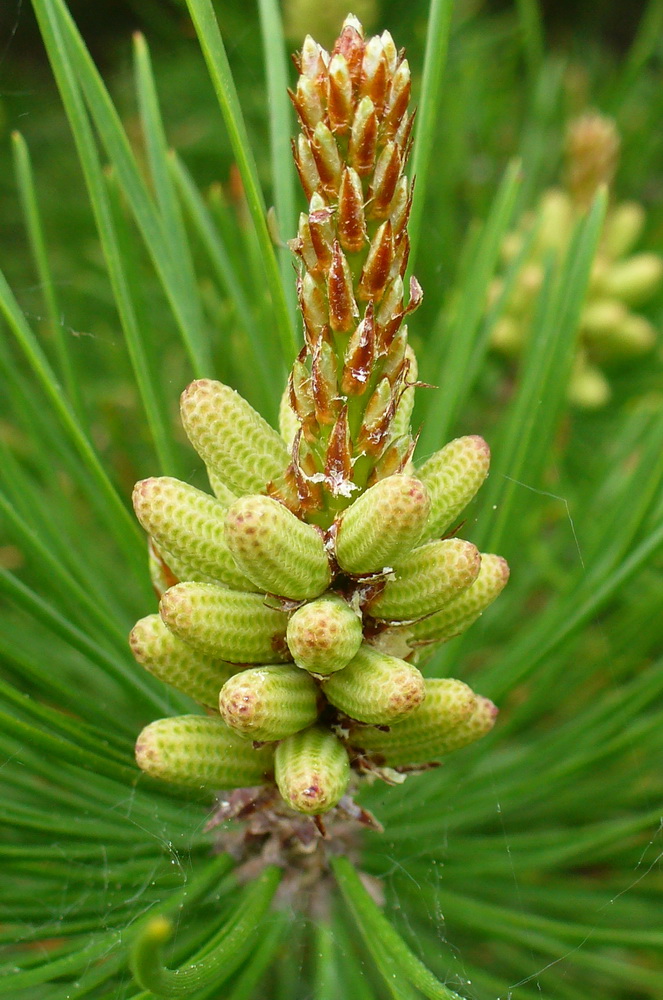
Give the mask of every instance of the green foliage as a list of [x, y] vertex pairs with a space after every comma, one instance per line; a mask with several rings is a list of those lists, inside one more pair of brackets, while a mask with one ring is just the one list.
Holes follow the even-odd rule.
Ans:
[[[1, 250], [0, 277], [0, 659], [0, 741], [3, 802], [0, 995], [18, 1000], [182, 996], [251, 1000], [269, 993], [277, 1000], [456, 998], [658, 1000], [662, 993], [659, 869], [663, 682], [660, 611], [663, 534], [663, 416], [661, 356], [616, 373], [614, 403], [595, 416], [569, 413], [564, 399], [577, 322], [604, 207], [600, 198], [579, 226], [565, 260], [550, 261], [528, 348], [514, 377], [486, 353], [492, 324], [499, 318], [500, 302], [482, 319], [502, 235], [556, 173], [565, 115], [585, 100], [616, 116], [625, 137], [621, 195], [655, 201], [663, 180], [660, 73], [649, 61], [660, 47], [660, 4], [653, 0], [619, 74], [606, 51], [589, 44], [584, 63], [546, 51], [537, 0], [523, 0], [495, 17], [433, 0], [427, 48], [424, 9], [414, 4], [403, 27], [387, 25], [420, 69], [424, 136], [417, 141], [416, 270], [427, 299], [411, 326], [423, 378], [439, 388], [418, 390], [420, 463], [455, 434], [482, 434], [494, 453], [490, 477], [474, 502], [463, 534], [479, 547], [508, 557], [512, 579], [497, 603], [464, 635], [443, 646], [425, 668], [427, 675], [458, 677], [501, 706], [495, 731], [439, 768], [395, 787], [371, 786], [360, 797], [384, 825], [335, 861], [314, 919], [303, 916], [274, 868], [245, 886], [228, 855], [213, 857], [205, 801], [174, 793], [138, 770], [132, 757], [136, 735], [153, 718], [193, 712], [194, 704], [135, 664], [126, 638], [136, 618], [154, 611], [144, 541], [128, 504], [134, 481], [154, 474], [177, 475], [190, 466], [175, 414], [177, 396], [193, 377], [222, 377], [274, 423], [287, 368], [297, 347], [292, 275], [287, 251], [273, 248], [264, 207], [273, 200], [281, 239], [294, 236], [293, 170], [284, 152], [291, 126], [282, 88], [287, 70], [276, 3], [259, 3], [268, 92], [263, 90], [257, 32], [222, 40], [210, 1], [188, 0], [211, 81], [192, 41], [182, 47], [181, 68], [138, 37], [134, 43], [135, 113], [123, 79], [112, 101], [61, 0], [33, 0], [80, 163], [81, 176], [39, 118], [11, 141], [17, 181], [8, 218], [23, 216], [31, 257]], [[188, 144], [182, 122], [199, 113], [203, 132], [220, 127], [217, 99], [228, 136]], [[234, 158], [246, 193], [198, 184], [225, 175]], [[387, 901], [381, 911], [356, 872], [380, 878]], [[650, 206], [648, 239], [653, 246], [663, 227], [660, 206]], [[172, 111], [189, 87], [201, 101]], [[167, 148], [173, 135], [183, 135], [177, 154]], [[660, 301], [649, 315], [661, 325]]]

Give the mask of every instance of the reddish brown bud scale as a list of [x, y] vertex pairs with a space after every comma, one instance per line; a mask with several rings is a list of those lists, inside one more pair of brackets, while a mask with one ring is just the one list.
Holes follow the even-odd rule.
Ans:
[[354, 24], [345, 24], [339, 37], [334, 46], [332, 55], [340, 54], [344, 57], [353, 86], [357, 89], [361, 78], [364, 47], [363, 35], [358, 29], [360, 23], [355, 20]]
[[351, 480], [352, 476], [352, 442], [350, 436], [348, 422], [347, 407], [343, 407], [335, 423], [331, 433], [325, 459], [325, 482], [333, 496], [348, 496], [352, 495], [353, 488]]
[[332, 57], [329, 67], [327, 98], [327, 110], [330, 128], [336, 134], [342, 134], [348, 131], [351, 124], [353, 108], [352, 80], [346, 60], [342, 54], [338, 53]]
[[314, 193], [320, 189], [320, 178], [310, 144], [303, 134], [299, 135], [297, 142], [292, 142], [293, 156], [298, 175], [307, 200], [310, 200]]
[[360, 86], [360, 95], [370, 97], [379, 115], [382, 111], [386, 100], [388, 85], [388, 65], [386, 56], [383, 50], [382, 40], [378, 36], [374, 36], [368, 42], [365, 49], [362, 68], [362, 78]]
[[383, 139], [392, 138], [397, 132], [410, 100], [411, 84], [409, 65], [407, 60], [403, 59], [393, 76], [388, 100], [383, 121]]
[[313, 352], [311, 379], [311, 387], [316, 419], [320, 425], [328, 425], [333, 423], [339, 410], [338, 389], [335, 354], [331, 346], [321, 339], [316, 345]]
[[304, 41], [301, 52], [295, 56], [295, 63], [299, 72], [313, 80], [316, 80], [324, 75], [329, 59], [328, 53], [308, 34]]
[[358, 446], [362, 452], [377, 458], [383, 451], [388, 438], [390, 425], [395, 412], [398, 396], [392, 389], [388, 379], [383, 378], [368, 403], [361, 428], [358, 437]]
[[389, 278], [394, 256], [394, 252], [391, 223], [388, 219], [378, 230], [371, 244], [362, 272], [358, 290], [358, 297], [364, 300], [380, 297]]
[[360, 176], [365, 176], [373, 170], [375, 161], [378, 135], [378, 120], [374, 106], [370, 98], [364, 97], [359, 104], [353, 122], [348, 151], [348, 159], [350, 164]]
[[396, 144], [390, 141], [385, 147], [380, 155], [376, 164], [373, 183], [369, 195], [372, 199], [370, 206], [370, 213], [373, 218], [385, 218], [390, 215], [390, 207], [401, 173], [401, 154]]
[[391, 265], [388, 276], [392, 278], [397, 275], [404, 277], [406, 271], [409, 258], [410, 248], [410, 241], [407, 231], [403, 231], [402, 235], [394, 248]]
[[290, 403], [292, 409], [296, 414], [305, 437], [314, 441], [317, 429], [317, 425], [314, 402], [312, 397], [311, 378], [306, 367], [300, 360], [295, 360], [288, 382]]
[[306, 77], [300, 75], [296, 91], [288, 90], [288, 94], [303, 127], [308, 131], [312, 132], [318, 123], [323, 119], [324, 113], [323, 104], [317, 89], [313, 81]]
[[342, 247], [346, 252], [356, 253], [362, 250], [367, 239], [364, 208], [364, 201], [361, 181], [357, 172], [350, 167], [346, 167], [343, 173], [339, 192], [337, 226], [339, 240]]
[[352, 275], [350, 269], [339, 242], [335, 241], [333, 248], [332, 260], [329, 270], [327, 286], [329, 321], [332, 330], [336, 332], [346, 332], [351, 329], [358, 314], [358, 308], [354, 297]]
[[364, 317], [351, 337], [346, 351], [341, 386], [342, 391], [348, 395], [360, 395], [366, 390], [375, 360], [375, 327], [373, 303], [369, 301]]
[[321, 122], [316, 126], [311, 143], [311, 150], [321, 183], [326, 193], [335, 196], [339, 188], [342, 170], [342, 165], [339, 152], [333, 134], [325, 123]]
[[309, 345], [314, 345], [321, 337], [327, 322], [327, 313], [324, 295], [320, 287], [311, 274], [307, 272], [302, 279], [298, 280], [297, 286], [299, 302], [304, 321], [306, 337]]
[[326, 205], [320, 195], [314, 194], [311, 200], [308, 220], [311, 244], [316, 257], [318, 267], [320, 271], [325, 270], [329, 267], [332, 259], [332, 246], [334, 239], [334, 233], [331, 221], [335, 211]]

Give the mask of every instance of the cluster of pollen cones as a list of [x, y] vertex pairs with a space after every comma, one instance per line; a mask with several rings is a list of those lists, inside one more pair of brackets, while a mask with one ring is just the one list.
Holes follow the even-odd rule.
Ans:
[[479, 436], [458, 437], [415, 469], [410, 421], [417, 366], [402, 319], [418, 305], [422, 291], [412, 278], [407, 303], [403, 281], [409, 253], [407, 227], [412, 191], [404, 174], [414, 116], [409, 113], [409, 66], [388, 33], [365, 41], [359, 21], [349, 16], [330, 55], [309, 37], [295, 61], [301, 75], [291, 95], [302, 129], [293, 151], [308, 204], [291, 245], [299, 260], [298, 290], [305, 344], [292, 369], [276, 431], [231, 388], [212, 380], [197, 380], [182, 393], [181, 416], [187, 436], [205, 464], [214, 496], [167, 476], [142, 480], [134, 490], [134, 508], [150, 540], [151, 574], [160, 598], [159, 612], [139, 621], [130, 635], [134, 656], [153, 674], [193, 697], [209, 713], [157, 720], [140, 733], [135, 754], [140, 767], [158, 778], [200, 790], [270, 787], [286, 809], [316, 817], [342, 805], [352, 814], [347, 785], [368, 774], [396, 782], [481, 737], [493, 727], [496, 706], [454, 678], [424, 679], [419, 667], [440, 645], [466, 630], [498, 595], [509, 578], [506, 561], [456, 537], [454, 529], [488, 473], [489, 448]]

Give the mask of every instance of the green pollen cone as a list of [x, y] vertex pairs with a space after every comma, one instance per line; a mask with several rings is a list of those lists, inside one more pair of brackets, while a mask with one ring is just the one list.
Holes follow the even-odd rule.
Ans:
[[476, 696], [466, 684], [454, 679], [428, 679], [426, 683], [426, 701], [404, 721], [394, 724], [387, 733], [370, 727], [357, 728], [351, 731], [348, 742], [378, 762], [394, 767], [423, 765], [435, 761], [454, 750], [477, 740], [493, 727], [497, 713], [495, 706], [487, 699]]
[[323, 684], [323, 692], [328, 701], [351, 718], [359, 721], [378, 725], [392, 723], [414, 711], [425, 699], [424, 679], [417, 668], [398, 658], [381, 652], [364, 643], [357, 654], [344, 669], [331, 675]]
[[221, 660], [215, 660], [196, 651], [168, 629], [158, 614], [152, 614], [138, 621], [130, 633], [129, 642], [134, 658], [152, 674], [205, 706], [217, 708], [219, 692], [224, 683], [237, 671], [237, 666]]
[[328, 729], [315, 726], [287, 738], [278, 745], [275, 752], [275, 779], [282, 797], [291, 808], [310, 815], [325, 813], [336, 805], [346, 791], [350, 773], [347, 751], [338, 738]]
[[209, 655], [235, 663], [270, 663], [290, 659], [285, 640], [287, 618], [284, 613], [266, 606], [263, 595], [235, 592], [212, 584], [185, 582], [172, 587], [162, 595], [159, 612], [167, 627], [187, 643]]
[[471, 585], [479, 574], [481, 563], [480, 553], [474, 545], [461, 539], [454, 538], [431, 542], [415, 549], [395, 567], [394, 578], [388, 580], [383, 590], [370, 605], [370, 614], [377, 618], [392, 620], [409, 620], [419, 618], [437, 611]]
[[[189, 485], [171, 477], [155, 477], [137, 482], [133, 492], [133, 503], [137, 518], [143, 527], [155, 540], [157, 545], [176, 558], [168, 564], [179, 579], [188, 570], [208, 576], [236, 589], [252, 589], [250, 582], [238, 569], [225, 538], [226, 504]], [[172, 563], [174, 560], [180, 565], [180, 573]]]
[[422, 542], [442, 536], [447, 529], [454, 524], [460, 514], [476, 494], [488, 474], [490, 459], [490, 450], [485, 441], [476, 435], [454, 439], [424, 463], [416, 472], [428, 491], [430, 498], [430, 515], [422, 537]]
[[250, 743], [236, 734], [220, 719], [195, 715], [159, 719], [143, 729], [138, 738], [135, 751], [136, 760], [140, 768], [153, 777], [191, 788], [209, 791], [255, 785], [267, 781], [273, 772], [273, 750], [267, 747], [255, 750]]
[[330, 564], [323, 539], [315, 527], [300, 520], [278, 501], [266, 496], [254, 495], [238, 499], [228, 509], [226, 519], [226, 535], [228, 544], [237, 565], [257, 587], [265, 591], [296, 600], [315, 597], [326, 589], [331, 580]]
[[509, 577], [509, 566], [503, 558], [492, 554], [482, 554], [480, 571], [474, 582], [458, 597], [445, 606], [442, 610], [409, 627], [409, 633], [415, 640], [430, 640], [434, 641], [447, 640], [465, 631], [499, 595], [506, 585]]
[[334, 594], [326, 594], [314, 601], [303, 605], [292, 614], [288, 623], [286, 638], [291, 653], [298, 667], [319, 675], [327, 675], [345, 667], [356, 654], [362, 642], [362, 620], [342, 598]]
[[191, 443], [205, 463], [225, 486], [239, 494], [257, 492], [264, 489], [267, 482], [281, 474], [289, 463], [290, 457], [283, 439], [238, 393], [222, 383], [207, 379], [200, 379], [190, 384], [181, 396], [181, 414], [183, 425]]
[[247, 669], [230, 678], [223, 687], [219, 696], [219, 710], [226, 724], [243, 736], [262, 741], [279, 740], [298, 732], [313, 723], [318, 715], [318, 706], [321, 699], [319, 689], [313, 679], [295, 667], [284, 665], [269, 665]]
[[336, 542], [336, 554], [340, 567], [347, 572], [357, 575], [379, 572], [403, 559], [419, 540], [427, 520], [430, 506], [427, 490], [418, 479], [403, 475], [394, 475], [381, 480], [367, 490], [343, 513], [339, 521]]

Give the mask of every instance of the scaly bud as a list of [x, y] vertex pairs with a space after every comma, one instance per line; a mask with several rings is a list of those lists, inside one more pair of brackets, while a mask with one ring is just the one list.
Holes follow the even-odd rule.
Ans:
[[316, 257], [318, 269], [322, 271], [328, 268], [332, 259], [332, 246], [334, 239], [334, 232], [331, 220], [334, 214], [334, 210], [328, 207], [321, 195], [316, 192], [310, 200], [308, 221], [311, 241]]
[[306, 35], [301, 51], [296, 59], [296, 62], [300, 73], [314, 80], [323, 76], [329, 61], [329, 55], [310, 35]]
[[[410, 421], [414, 405], [414, 398], [417, 376], [417, 365], [416, 358], [409, 344], [405, 347], [405, 387], [401, 392], [390, 431], [392, 437], [408, 434], [410, 427]], [[403, 327], [406, 336], [408, 327]], [[393, 344], [397, 344], [397, 337]]]
[[383, 120], [383, 135], [385, 139], [392, 138], [396, 133], [409, 103], [411, 88], [411, 76], [408, 61], [403, 59], [393, 75], [388, 99]]
[[485, 441], [476, 435], [454, 439], [425, 462], [417, 474], [426, 487], [430, 496], [431, 506], [430, 518], [423, 535], [423, 540], [439, 537], [450, 527], [477, 492], [487, 476], [490, 462], [490, 450]]
[[402, 163], [400, 151], [394, 142], [389, 142], [382, 151], [377, 161], [374, 176], [369, 195], [371, 199], [370, 212], [372, 218], [381, 219], [391, 215], [391, 205], [401, 173]]
[[363, 28], [359, 20], [353, 15], [348, 15], [345, 19], [341, 33], [334, 46], [333, 54], [340, 54], [344, 57], [352, 83], [353, 87], [358, 87], [361, 77], [363, 53], [364, 49]]
[[429, 513], [430, 502], [425, 486], [416, 478], [397, 474], [380, 481], [366, 491], [340, 516], [336, 541], [336, 555], [341, 568], [352, 574], [358, 575], [380, 572], [401, 560], [419, 541]]
[[194, 715], [159, 719], [145, 727], [138, 737], [135, 753], [138, 766], [150, 776], [179, 785], [208, 792], [256, 785], [268, 779], [273, 772], [274, 756], [272, 748], [254, 749], [249, 742], [236, 734], [220, 719]]
[[327, 675], [344, 668], [357, 653], [362, 642], [362, 620], [340, 596], [330, 593], [302, 606], [291, 615], [287, 628], [287, 641], [290, 651], [297, 666], [316, 675]]
[[395, 475], [407, 470], [416, 442], [407, 434], [394, 438], [376, 464], [372, 474], [369, 478], [369, 486], [389, 476]]
[[355, 488], [352, 482], [352, 443], [349, 431], [347, 406], [343, 406], [331, 432], [325, 455], [325, 461], [324, 476], [327, 487], [333, 496], [351, 496]]
[[323, 692], [328, 701], [351, 718], [361, 722], [379, 725], [391, 724], [413, 712], [425, 699], [425, 687], [423, 677], [417, 668], [399, 658], [385, 654], [364, 643], [355, 656], [345, 668], [327, 677], [323, 683]]
[[440, 611], [410, 626], [409, 633], [416, 641], [445, 641], [465, 631], [501, 593], [509, 579], [509, 567], [504, 559], [495, 555], [482, 553], [479, 573], [473, 583], [456, 598], [450, 602]]
[[354, 295], [352, 276], [349, 266], [339, 242], [335, 241], [333, 248], [333, 256], [328, 275], [327, 288], [330, 326], [334, 332], [347, 332], [353, 327], [355, 319], [359, 314]]
[[280, 427], [282, 436], [291, 447], [300, 425], [306, 439], [315, 439], [317, 424], [311, 382], [311, 377], [306, 367], [300, 360], [296, 358], [289, 378], [287, 396], [284, 394], [280, 411]]
[[387, 378], [383, 378], [367, 404], [361, 428], [358, 437], [358, 445], [361, 451], [374, 457], [378, 457], [383, 451], [389, 436], [390, 427], [396, 407], [397, 399]]
[[252, 589], [246, 577], [239, 571], [226, 541], [224, 525], [227, 507], [218, 500], [189, 485], [171, 477], [155, 477], [137, 482], [133, 492], [133, 504], [136, 515], [143, 528], [156, 540], [158, 546], [166, 549], [195, 571], [206, 575], [236, 589]]
[[575, 200], [584, 207], [590, 203], [601, 184], [610, 184], [613, 180], [619, 158], [620, 138], [615, 123], [612, 119], [593, 113], [582, 116], [571, 123], [567, 132], [566, 143], [568, 186]]
[[383, 43], [379, 36], [374, 36], [367, 43], [364, 51], [360, 92], [361, 96], [366, 96], [371, 99], [378, 114], [382, 113], [386, 99], [388, 80], [388, 65]]
[[318, 687], [311, 677], [297, 668], [284, 665], [266, 665], [245, 670], [228, 679], [218, 695], [218, 703], [221, 717], [229, 727], [241, 735], [257, 741], [271, 741], [283, 739], [311, 725], [317, 719], [320, 696]]
[[461, 539], [453, 538], [447, 540], [431, 542], [415, 549], [395, 566], [394, 578], [387, 581], [383, 590], [369, 605], [371, 615], [376, 618], [395, 620], [410, 620], [423, 617], [439, 610], [456, 597], [476, 580], [480, 570], [481, 558], [479, 551], [474, 545]]
[[324, 114], [324, 110], [322, 100], [314, 81], [306, 76], [301, 75], [298, 80], [296, 91], [287, 90], [296, 112], [302, 124], [308, 131], [313, 132], [318, 123], [322, 121]]
[[285, 739], [277, 746], [275, 754], [275, 779], [281, 795], [287, 804], [297, 811], [310, 815], [319, 815], [334, 807], [345, 793], [350, 775], [349, 760], [344, 746], [330, 730], [319, 726], [314, 726]]
[[262, 590], [293, 600], [300, 600], [315, 597], [327, 588], [331, 579], [329, 563], [323, 539], [315, 527], [300, 520], [279, 502], [268, 496], [254, 495], [238, 499], [227, 511], [226, 534], [229, 547], [238, 565], [250, 580]]
[[366, 389], [374, 367], [375, 355], [375, 325], [373, 307], [373, 303], [369, 301], [364, 317], [350, 338], [345, 354], [343, 374], [341, 382], [341, 389], [347, 395], [361, 395]]
[[323, 122], [319, 122], [314, 131], [311, 143], [311, 151], [315, 162], [322, 186], [328, 194], [336, 195], [340, 184], [342, 165], [338, 148], [332, 132]]
[[363, 192], [360, 178], [356, 171], [350, 167], [346, 167], [343, 173], [339, 192], [337, 225], [339, 241], [345, 252], [356, 253], [362, 250], [367, 238], [365, 221]]
[[185, 582], [172, 587], [162, 595], [159, 611], [165, 625], [185, 642], [211, 656], [235, 663], [266, 663], [289, 660], [285, 638], [287, 615], [267, 606], [263, 595], [231, 591], [212, 584]]
[[190, 384], [181, 396], [181, 411], [182, 421], [189, 440], [203, 460], [225, 484], [238, 493], [249, 493], [264, 489], [266, 482], [280, 474], [288, 464], [289, 458], [286, 446], [278, 434], [239, 394], [222, 383], [202, 378]]
[[298, 233], [295, 239], [288, 241], [288, 245], [292, 251], [300, 257], [304, 264], [306, 270], [317, 272], [319, 268], [317, 255], [313, 246], [308, 218], [306, 214], [300, 212], [298, 227]]
[[362, 270], [358, 293], [359, 297], [364, 300], [380, 297], [389, 278], [394, 256], [394, 249], [391, 224], [389, 219], [380, 226], [371, 243], [368, 254]]
[[305, 326], [305, 331], [308, 344], [313, 347], [321, 337], [328, 320], [324, 294], [312, 274], [307, 271], [298, 283], [298, 295]]
[[292, 144], [294, 160], [298, 175], [307, 200], [311, 198], [315, 192], [319, 190], [321, 182], [320, 178], [309, 140], [301, 133], [296, 142]]
[[330, 127], [333, 133], [344, 134], [350, 128], [353, 107], [352, 90], [352, 80], [346, 58], [338, 52], [332, 57], [329, 67], [328, 77], [327, 108]]
[[313, 351], [311, 383], [311, 388], [317, 422], [321, 425], [330, 425], [336, 420], [341, 405], [339, 395], [336, 367], [336, 358], [333, 348], [325, 341], [321, 340], [316, 343]]
[[450, 678], [425, 679], [426, 696], [423, 703], [405, 719], [392, 725], [387, 732], [369, 726], [351, 727], [347, 742], [372, 758], [391, 766], [402, 766], [429, 763], [445, 753], [448, 740], [456, 727], [470, 719], [477, 708], [478, 700], [471, 688], [461, 681]]
[[158, 614], [152, 614], [138, 621], [130, 633], [129, 644], [135, 659], [152, 674], [205, 706], [216, 709], [220, 689], [231, 676], [237, 673], [237, 666], [218, 659], [212, 659], [194, 650], [169, 630]]
[[378, 134], [378, 120], [373, 103], [369, 97], [363, 97], [358, 106], [353, 121], [349, 145], [348, 156], [349, 164], [357, 173], [361, 177], [371, 173], [374, 167]]
[[400, 239], [409, 219], [412, 200], [412, 191], [408, 189], [408, 184], [407, 177], [403, 176], [399, 181], [396, 187], [390, 208], [390, 218], [395, 239]]

